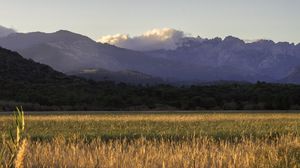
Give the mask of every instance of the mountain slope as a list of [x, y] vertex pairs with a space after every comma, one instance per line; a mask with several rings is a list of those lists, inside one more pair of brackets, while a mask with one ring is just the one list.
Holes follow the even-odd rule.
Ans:
[[183, 45], [174, 50], [160, 50], [147, 52], [148, 54], [154, 57], [160, 57], [174, 61], [179, 61], [185, 63], [192, 63], [199, 66], [207, 65], [216, 68], [224, 69], [224, 72], [234, 68], [236, 69], [236, 73], [241, 74], [246, 78], [251, 75], [254, 80], [274, 81], [284, 77], [296, 66], [300, 65], [300, 52], [299, 48], [300, 44], [296, 45], [284, 42], [274, 43], [273, 41], [265, 40], [261, 40], [251, 43], [247, 43], [237, 38], [229, 36], [223, 40], [219, 38], [198, 40], [191, 40], [187, 39]]
[[[26, 58], [30, 58], [37, 62], [49, 65], [56, 70], [65, 73], [78, 72], [84, 69], [104, 69], [108, 71], [135, 71], [144, 74], [148, 74], [156, 78], [161, 78], [166, 81], [175, 82], [181, 81], [189, 83], [195, 82], [196, 83], [225, 80], [226, 81], [246, 81], [250, 82], [263, 81], [272, 82], [277, 81], [285, 77], [296, 67], [300, 64], [300, 44], [296, 45], [287, 43], [276, 43], [266, 40], [260, 40], [256, 42], [247, 43], [237, 38], [229, 36], [223, 40], [219, 38], [212, 39], [186, 38], [183, 44], [174, 50], [161, 50], [145, 52], [134, 51], [117, 47], [111, 45], [98, 43], [85, 36], [67, 31], [58, 31], [53, 33], [44, 33], [40, 32], [28, 33], [15, 33], [0, 39], [0, 46], [17, 51]], [[116, 79], [112, 73], [106, 73], [112, 75], [111, 79]], [[128, 76], [128, 79], [134, 80]]]
[[178, 87], [167, 85], [144, 86], [136, 85], [117, 84], [110, 82], [96, 82], [75, 77], [70, 77], [54, 70], [48, 66], [21, 57], [18, 53], [0, 48], [0, 111], [14, 109], [16, 105], [23, 105], [24, 109], [41, 111], [50, 110], [63, 111], [70, 110], [135, 110], [168, 110], [172, 109], [185, 110], [210, 109], [243, 109], [247, 110], [252, 109], [279, 109], [283, 110], [299, 108], [300, 85], [292, 85], [268, 84], [260, 82], [256, 84], [226, 83], [215, 85], [190, 86]]
[[68, 77], [62, 73], [55, 71], [50, 67], [46, 65], [41, 64], [34, 62], [35, 61], [25, 59], [21, 56], [18, 53], [7, 50], [0, 47], [0, 80], [7, 81], [20, 82], [39, 83], [43, 83], [57, 81], [70, 79]]
[[161, 79], [162, 78], [153, 77], [153, 76], [142, 73], [135, 71], [126, 70], [122, 71], [110, 71], [102, 69], [83, 69], [85, 70], [80, 70], [82, 71], [68, 73], [68, 74], [76, 76], [94, 80], [97, 81], [114, 81], [118, 83], [120, 82], [124, 83], [135, 84], [151, 84], [149, 85], [158, 84], [162, 84], [166, 82]]
[[59, 31], [54, 33], [43, 33], [39, 32], [23, 34], [19, 33], [8, 36], [4, 38], [0, 38], [0, 46], [15, 50], [22, 54], [26, 58], [30, 58], [38, 62], [49, 65], [56, 70], [66, 73], [92, 68], [99, 69], [105, 69], [111, 71], [118, 71], [131, 70], [170, 80], [192, 80], [205, 81], [218, 80], [210, 73], [219, 74], [208, 66], [204, 65], [203, 66], [190, 64], [177, 61], [168, 60], [163, 58], [151, 57], [145, 53], [119, 48], [111, 45], [98, 43], [84, 36], [67, 31]]
[[17, 53], [0, 47], [0, 107], [3, 106], [5, 107], [10, 106], [11, 102], [19, 102], [17, 103], [12, 103], [12, 107], [16, 104], [20, 105], [22, 101], [22, 103], [34, 103], [32, 104], [24, 104], [28, 108], [36, 109], [34, 108], [42, 109], [42, 106], [58, 105], [69, 104], [65, 103], [68, 99], [72, 100], [73, 95], [80, 94], [80, 88], [84, 88], [89, 86], [87, 81], [72, 77], [69, 77], [62, 73], [54, 70], [49, 66], [38, 63], [31, 60], [25, 59]]
[[143, 53], [120, 48], [105, 44], [98, 43], [84, 36], [67, 31], [60, 31], [53, 33], [43, 33], [39, 32], [24, 34], [18, 33], [4, 38], [0, 38], [0, 46], [19, 52], [26, 58], [31, 58], [36, 61], [49, 65], [55, 69], [64, 72], [68, 72], [85, 68], [101, 68], [111, 70], [121, 70], [128, 69], [146, 71], [150, 72], [154, 70], [152, 69], [163, 68], [173, 63], [162, 59], [149, 57]]
[[291, 72], [288, 76], [284, 78], [279, 81], [281, 83], [287, 83], [300, 84], [300, 68], [299, 66], [297, 67], [292, 71]]
[[29, 33], [24, 34], [20, 33], [14, 34], [0, 39], [0, 46], [16, 51], [20, 52], [25, 58], [30, 58], [38, 62], [43, 63], [49, 65], [55, 69], [62, 72], [66, 72], [85, 67], [86, 68], [91, 68], [85, 66], [102, 66], [109, 65], [113, 68], [112, 61], [114, 59], [104, 54], [100, 56], [100, 52], [98, 48], [99, 45], [92, 40], [84, 36], [66, 31], [59, 31], [54, 33], [43, 33], [39, 32]]

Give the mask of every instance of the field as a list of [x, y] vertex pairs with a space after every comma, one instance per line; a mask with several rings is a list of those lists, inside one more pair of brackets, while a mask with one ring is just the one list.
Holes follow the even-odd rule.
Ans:
[[[89, 114], [34, 114], [25, 116], [26, 147], [24, 151], [24, 167], [31, 167], [300, 167], [300, 113], [213, 113], [208, 113], [111, 113]], [[3, 114], [0, 118], [0, 129], [2, 134], [12, 128], [13, 116]]]

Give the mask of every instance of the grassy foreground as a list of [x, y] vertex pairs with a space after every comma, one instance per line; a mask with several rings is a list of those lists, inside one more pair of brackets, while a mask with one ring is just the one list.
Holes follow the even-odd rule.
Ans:
[[[25, 152], [24, 167], [144, 167], [300, 167], [300, 113], [284, 113], [280, 114], [270, 113], [251, 114], [231, 113], [202, 114], [174, 113], [168, 114], [104, 114], [82, 115], [33, 115], [25, 116], [26, 124], [26, 132], [29, 136]], [[13, 118], [9, 116], [0, 116], [0, 128], [1, 132], [8, 129]]]

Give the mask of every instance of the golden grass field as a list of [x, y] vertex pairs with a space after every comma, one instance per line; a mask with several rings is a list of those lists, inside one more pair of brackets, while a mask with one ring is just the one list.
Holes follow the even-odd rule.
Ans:
[[[288, 167], [296, 168], [300, 166], [300, 113], [184, 113], [164, 113], [150, 114], [140, 113], [136, 114], [132, 113], [112, 114], [101, 114], [39, 115], [25, 115], [26, 144], [18, 156], [21, 157], [21, 167], [117, 167], [168, 167], [172, 168], [207, 167]], [[11, 128], [13, 117], [4, 114], [0, 119], [0, 127], [1, 133]]]

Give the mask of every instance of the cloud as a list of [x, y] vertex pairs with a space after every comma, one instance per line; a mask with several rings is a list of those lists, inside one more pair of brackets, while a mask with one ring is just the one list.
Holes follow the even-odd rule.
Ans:
[[116, 45], [115, 44], [121, 43], [130, 39], [129, 35], [119, 34], [115, 34], [117, 35], [109, 35], [101, 37], [98, 41], [99, 42], [112, 44]]
[[13, 29], [4, 27], [0, 25], [0, 37], [4, 37], [9, 35], [10, 34], [15, 33], [17, 32]]
[[161, 29], [154, 29], [146, 32], [139, 36], [131, 37], [129, 35], [123, 34], [109, 35], [101, 37], [98, 41], [99, 42], [103, 43], [107, 43], [118, 46], [119, 47], [136, 50], [143, 51], [155, 50], [160, 49], [174, 49], [178, 46], [177, 45], [185, 36], [184, 32], [177, 30], [169, 28], [165, 28]]

